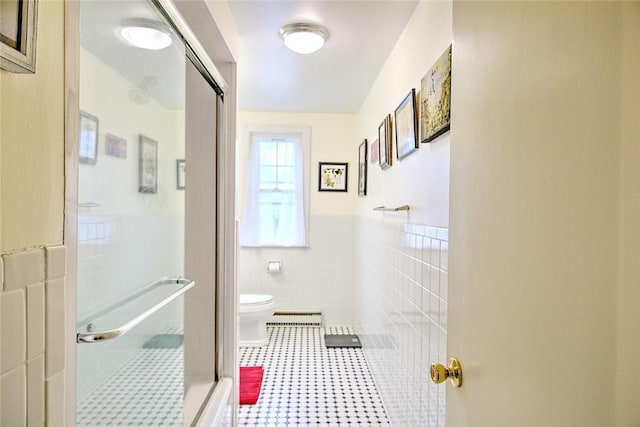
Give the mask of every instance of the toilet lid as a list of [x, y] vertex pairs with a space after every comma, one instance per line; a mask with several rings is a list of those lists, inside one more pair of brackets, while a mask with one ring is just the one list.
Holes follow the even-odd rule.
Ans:
[[250, 305], [255, 305], [266, 304], [270, 303], [273, 299], [272, 295], [260, 294], [240, 294], [239, 298], [240, 300], [240, 304], [245, 306]]

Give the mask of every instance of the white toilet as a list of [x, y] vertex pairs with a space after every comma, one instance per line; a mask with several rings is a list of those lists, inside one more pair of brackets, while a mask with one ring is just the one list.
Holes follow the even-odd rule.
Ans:
[[260, 294], [239, 294], [239, 301], [238, 315], [239, 321], [239, 339], [238, 345], [241, 347], [260, 347], [268, 344], [269, 340], [267, 333], [266, 322], [275, 313], [275, 303], [272, 295]]

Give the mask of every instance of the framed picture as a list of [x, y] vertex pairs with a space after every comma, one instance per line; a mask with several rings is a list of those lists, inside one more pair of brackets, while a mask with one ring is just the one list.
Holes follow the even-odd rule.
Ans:
[[144, 193], [157, 193], [157, 169], [158, 165], [157, 154], [157, 141], [143, 135], [139, 135], [139, 192]]
[[127, 141], [124, 139], [108, 133], [105, 133], [105, 154], [114, 157], [125, 159], [127, 158]]
[[186, 173], [185, 166], [185, 159], [177, 159], [176, 162], [176, 169], [177, 185], [177, 189], [182, 190], [180, 189], [185, 189], [185, 178], [186, 176], [185, 171]]
[[1, 0], [0, 5], [0, 68], [16, 73], [35, 73], [37, 16], [38, 0]]
[[379, 162], [379, 140], [377, 139], [373, 141], [370, 147], [370, 164], [374, 164]]
[[379, 162], [381, 169], [385, 170], [391, 166], [392, 145], [391, 142], [391, 115], [387, 115], [383, 121], [379, 126], [378, 130], [379, 150]]
[[99, 121], [97, 117], [82, 111], [80, 112], [79, 129], [79, 162], [84, 164], [95, 165], [97, 161], [98, 138], [99, 132]]
[[348, 163], [323, 162], [319, 162], [319, 178], [318, 191], [326, 191], [347, 192], [348, 167]]
[[359, 146], [358, 181], [358, 196], [365, 196], [367, 191], [367, 148], [368, 146], [366, 138]]
[[452, 48], [450, 45], [443, 54], [421, 80], [420, 123], [420, 130], [421, 142], [425, 143], [433, 140], [450, 129], [451, 101], [451, 66]]
[[403, 159], [418, 148], [417, 129], [415, 101], [416, 101], [415, 88], [411, 90], [396, 109], [394, 113], [396, 147], [397, 159]]

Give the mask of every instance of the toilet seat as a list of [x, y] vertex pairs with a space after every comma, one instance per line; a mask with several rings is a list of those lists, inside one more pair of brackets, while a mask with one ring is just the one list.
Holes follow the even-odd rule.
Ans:
[[273, 300], [273, 296], [269, 295], [261, 294], [240, 294], [239, 298], [239, 302], [241, 306], [249, 307], [270, 304]]

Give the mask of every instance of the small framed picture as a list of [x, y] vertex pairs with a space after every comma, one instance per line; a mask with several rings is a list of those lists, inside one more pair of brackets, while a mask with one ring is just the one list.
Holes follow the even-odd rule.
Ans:
[[365, 196], [367, 191], [367, 148], [368, 146], [366, 138], [359, 146], [359, 152], [358, 175], [358, 196]]
[[37, 18], [38, 0], [1, 0], [0, 5], [0, 47], [0, 68], [16, 73], [35, 73], [36, 60]]
[[381, 169], [385, 170], [391, 166], [392, 145], [391, 142], [391, 116], [389, 113], [385, 118], [379, 126], [378, 130], [379, 150], [379, 162]]
[[415, 151], [418, 147], [416, 110], [415, 106], [416, 100], [415, 88], [411, 90], [396, 109], [394, 114], [395, 118], [395, 133], [397, 158], [402, 159]]
[[127, 140], [108, 133], [105, 133], [105, 154], [114, 157], [122, 159], [127, 159]]
[[348, 166], [348, 163], [324, 162], [319, 162], [319, 178], [318, 191], [347, 192]]
[[139, 192], [157, 194], [157, 170], [158, 166], [157, 149], [157, 141], [143, 135], [139, 135]]
[[177, 159], [176, 162], [176, 169], [177, 185], [177, 189], [180, 190], [184, 190], [185, 188], [185, 178], [186, 176], [185, 171], [186, 173], [185, 164], [185, 159]]
[[374, 164], [379, 162], [379, 140], [377, 139], [371, 143], [370, 150], [370, 164]]
[[84, 164], [95, 165], [97, 161], [97, 157], [99, 128], [99, 121], [97, 117], [82, 111], [80, 112], [79, 129], [79, 162]]

